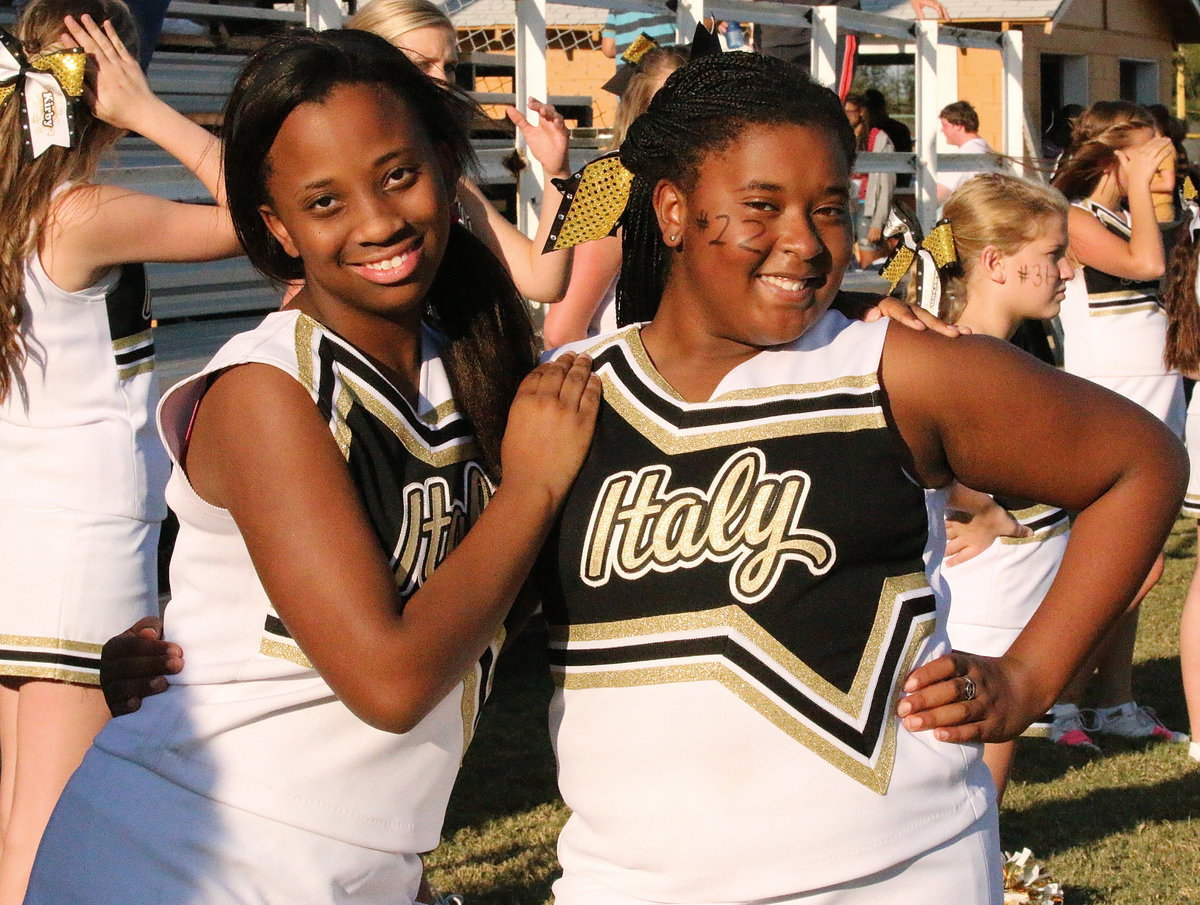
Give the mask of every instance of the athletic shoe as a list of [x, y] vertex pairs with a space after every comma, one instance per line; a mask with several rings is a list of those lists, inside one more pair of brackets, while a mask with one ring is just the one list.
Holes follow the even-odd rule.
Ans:
[[1088, 733], [1088, 728], [1084, 720], [1083, 712], [1076, 705], [1064, 703], [1052, 706], [1052, 720], [1049, 731], [1049, 738], [1053, 742], [1076, 750], [1099, 754], [1100, 750]]
[[1189, 738], [1186, 734], [1172, 731], [1161, 722], [1152, 708], [1130, 701], [1116, 707], [1096, 709], [1096, 733], [1133, 738], [1157, 739], [1177, 743], [1189, 742]]
[[1200, 742], [1193, 741], [1189, 745], [1188, 756], [1195, 761], [1200, 761]]

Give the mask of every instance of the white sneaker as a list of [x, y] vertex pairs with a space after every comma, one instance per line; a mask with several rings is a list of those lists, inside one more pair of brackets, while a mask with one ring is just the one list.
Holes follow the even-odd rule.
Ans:
[[1176, 743], [1190, 742], [1189, 736], [1184, 733], [1172, 731], [1161, 722], [1152, 708], [1130, 701], [1115, 707], [1096, 709], [1096, 732], [1103, 734], [1134, 738], [1158, 739]]
[[1200, 742], [1193, 741], [1189, 745], [1188, 756], [1195, 761], [1200, 761]]
[[1084, 722], [1083, 713], [1075, 704], [1061, 703], [1053, 706], [1051, 711], [1052, 719], [1049, 729], [1048, 736], [1052, 742], [1077, 750], [1099, 754], [1100, 750], [1088, 733], [1088, 729]]

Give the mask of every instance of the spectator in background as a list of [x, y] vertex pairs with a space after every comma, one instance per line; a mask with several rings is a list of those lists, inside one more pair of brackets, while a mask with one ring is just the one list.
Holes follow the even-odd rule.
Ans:
[[616, 60], [643, 32], [661, 46], [674, 44], [676, 40], [676, 18], [677, 0], [669, 0], [655, 11], [609, 11], [602, 33], [601, 51], [608, 58]]
[[1190, 169], [1190, 162], [1183, 143], [1186, 138], [1186, 125], [1181, 119], [1174, 117], [1163, 104], [1155, 104], [1145, 107], [1153, 118], [1156, 134], [1171, 139], [1174, 155], [1162, 165], [1165, 170], [1171, 170], [1172, 180], [1170, 190], [1152, 193], [1156, 218], [1163, 233], [1165, 257], [1169, 260], [1177, 235], [1177, 229], [1182, 221], [1184, 205], [1182, 195], [1183, 182]]
[[[888, 115], [886, 98], [882, 92], [874, 88], [869, 88], [863, 94], [871, 124], [884, 132], [891, 141], [895, 151], [907, 153], [912, 152], [914, 145], [909, 127]], [[911, 181], [911, 176], [907, 174], [897, 175], [896, 187], [907, 187]]]
[[[948, 143], [954, 147], [957, 153], [970, 154], [994, 153], [992, 149], [979, 134], [979, 120], [977, 112], [969, 102], [960, 100], [946, 106], [939, 113], [941, 132]], [[957, 188], [979, 172], [950, 172], [938, 176], [938, 203], [944, 202]]]
[[[865, 270], [884, 252], [881, 246], [883, 229], [890, 209], [895, 185], [895, 175], [890, 172], [852, 173], [852, 195], [855, 205], [855, 254], [860, 267]], [[854, 131], [856, 148], [860, 152], [887, 152], [895, 150], [889, 135], [875, 124], [870, 114], [866, 98], [862, 95], [850, 94], [845, 99], [843, 109]]]
[[1056, 166], [1063, 152], [1070, 144], [1071, 134], [1076, 118], [1082, 113], [1084, 108], [1078, 104], [1067, 104], [1052, 116], [1050, 124], [1043, 137], [1043, 158], [1051, 162]]

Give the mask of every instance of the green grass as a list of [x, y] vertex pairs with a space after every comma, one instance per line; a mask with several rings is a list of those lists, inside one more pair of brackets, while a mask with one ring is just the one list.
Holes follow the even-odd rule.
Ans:
[[[1002, 841], [1007, 851], [1025, 847], [1066, 886], [1068, 905], [1140, 905], [1200, 902], [1200, 766], [1186, 757], [1186, 746], [1104, 742], [1105, 756], [1094, 758], [1059, 749], [1042, 740], [1022, 739], [1001, 818]], [[452, 798], [441, 845], [427, 860], [433, 885], [467, 895], [469, 905], [540, 905], [550, 899], [549, 887], [558, 871], [554, 842], [567, 813], [555, 789], [553, 759], [546, 727], [546, 708], [551, 689], [547, 674], [544, 633], [529, 629], [501, 661], [495, 691]], [[1194, 563], [1196, 534], [1193, 522], [1180, 521], [1166, 544], [1166, 574], [1143, 605], [1134, 676], [1136, 697], [1153, 705], [1171, 728], [1186, 729], [1187, 721], [1179, 677], [1178, 619]]]

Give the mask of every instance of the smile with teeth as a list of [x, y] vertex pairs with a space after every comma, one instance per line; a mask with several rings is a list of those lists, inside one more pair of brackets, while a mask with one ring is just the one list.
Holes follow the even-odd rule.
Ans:
[[411, 253], [407, 252], [401, 255], [397, 255], [389, 259], [379, 262], [365, 263], [360, 266], [373, 270], [382, 271], [394, 270], [400, 267]]
[[759, 279], [771, 285], [790, 292], [799, 292], [806, 288], [818, 286], [822, 281], [822, 277], [811, 277], [803, 279], [797, 279], [774, 275], [760, 275]]

